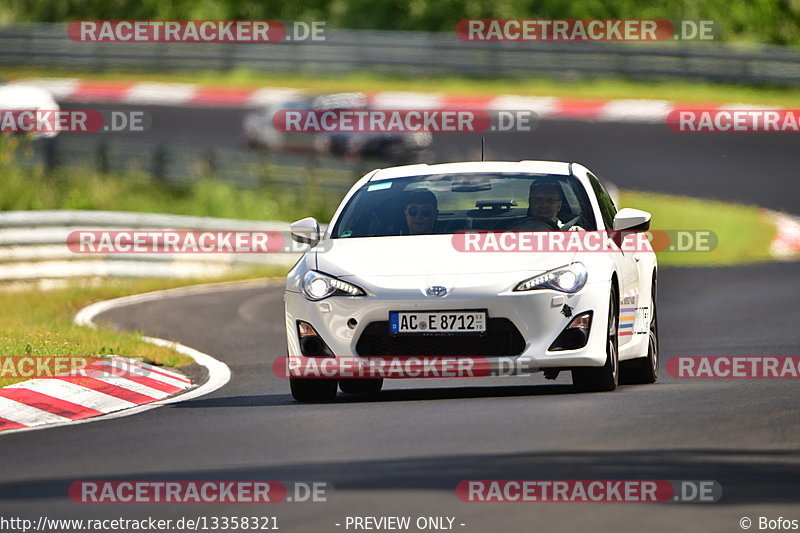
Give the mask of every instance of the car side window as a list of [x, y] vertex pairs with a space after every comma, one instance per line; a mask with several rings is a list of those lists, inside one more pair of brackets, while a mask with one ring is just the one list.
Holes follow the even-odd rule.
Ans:
[[589, 179], [592, 187], [597, 198], [601, 213], [606, 229], [613, 229], [613, 220], [617, 212], [617, 210], [609, 194], [599, 179], [590, 173], [586, 173]]

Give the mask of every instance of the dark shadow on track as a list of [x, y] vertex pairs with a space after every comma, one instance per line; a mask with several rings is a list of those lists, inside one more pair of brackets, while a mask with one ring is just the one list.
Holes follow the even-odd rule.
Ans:
[[[438, 490], [453, 493], [457, 484], [464, 479], [623, 479], [717, 480], [723, 487], [722, 499], [715, 505], [797, 504], [796, 481], [800, 475], [800, 453], [794, 450], [663, 449], [642, 451], [612, 451], [598, 450], [567, 452], [554, 451], [535, 453], [466, 455], [450, 457], [425, 457], [421, 458], [299, 463], [274, 466], [252, 466], [209, 470], [172, 471], [124, 476], [126, 481], [285, 480], [314, 480], [331, 482], [337, 490]], [[67, 498], [68, 488], [75, 479], [53, 477], [34, 481], [0, 483], [0, 500], [54, 499]], [[120, 479], [107, 477], [91, 479], [95, 481]], [[509, 423], [513, 423], [513, 415], [509, 415]]]
[[[323, 405], [331, 404], [418, 401], [463, 399], [474, 398], [488, 398], [561, 395], [566, 394], [580, 394], [570, 385], [555, 385], [515, 386], [504, 386], [443, 388], [390, 389], [376, 394], [362, 395], [339, 393], [334, 401]], [[267, 395], [237, 396], [191, 400], [174, 404], [171, 408], [243, 407], [298, 405], [305, 405], [293, 400], [290, 394], [265, 394]]]

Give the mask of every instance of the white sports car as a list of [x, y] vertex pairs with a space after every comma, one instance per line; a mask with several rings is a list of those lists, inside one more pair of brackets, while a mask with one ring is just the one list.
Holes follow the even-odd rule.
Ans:
[[[528, 372], [543, 371], [546, 378], [555, 379], [560, 371], [571, 371], [575, 388], [585, 391], [612, 391], [621, 383], [653, 383], [658, 375], [658, 346], [656, 308], [656, 257], [643, 233], [649, 229], [650, 213], [632, 209], [617, 210], [603, 183], [581, 164], [543, 161], [473, 162], [395, 167], [372, 171], [359, 180], [347, 194], [323, 234], [313, 217], [291, 224], [292, 239], [312, 245], [286, 278], [285, 306], [288, 358], [331, 362], [346, 359], [369, 365], [371, 359], [426, 357], [478, 358], [495, 370], [509, 363]], [[335, 398], [338, 388], [347, 393], [376, 393], [382, 388], [383, 378], [342, 379], [294, 372], [289, 374], [292, 394], [298, 401], [325, 401]], [[565, 246], [565, 236], [584, 243], [575, 247]], [[594, 246], [587, 246], [587, 236], [598, 236]], [[628, 247], [630, 238], [639, 243]]]

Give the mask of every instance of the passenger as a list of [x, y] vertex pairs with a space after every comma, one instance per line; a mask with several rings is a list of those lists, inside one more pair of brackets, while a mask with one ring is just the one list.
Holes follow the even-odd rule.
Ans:
[[404, 204], [403, 212], [408, 229], [408, 234], [415, 235], [426, 234], [430, 234], [434, 232], [434, 228], [438, 218], [438, 202], [434, 193], [427, 189], [416, 189], [407, 193]]

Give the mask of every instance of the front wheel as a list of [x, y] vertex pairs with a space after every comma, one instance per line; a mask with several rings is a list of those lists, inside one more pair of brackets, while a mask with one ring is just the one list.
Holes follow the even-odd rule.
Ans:
[[572, 378], [574, 386], [580, 391], [585, 392], [615, 391], [619, 381], [618, 332], [619, 319], [618, 314], [618, 298], [616, 289], [612, 284], [608, 311], [606, 343], [606, 363], [601, 367], [587, 367], [572, 369]]
[[294, 377], [290, 377], [290, 387], [293, 398], [298, 401], [303, 402], [328, 402], [333, 400], [337, 393], [338, 380], [334, 379], [298, 378]]

